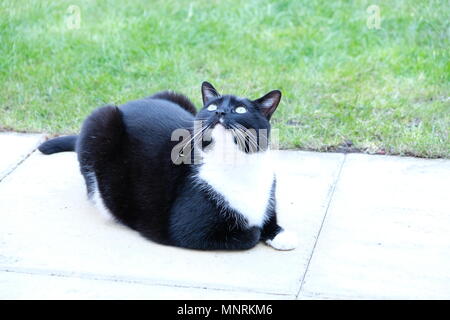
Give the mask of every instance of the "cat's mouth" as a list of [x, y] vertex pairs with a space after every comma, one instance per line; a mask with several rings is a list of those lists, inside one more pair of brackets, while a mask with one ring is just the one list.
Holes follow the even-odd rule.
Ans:
[[225, 120], [221, 117], [222, 118], [218, 118], [211, 121], [208, 127], [211, 129], [214, 129], [218, 124], [226, 129], [231, 129], [231, 126], [228, 125]]

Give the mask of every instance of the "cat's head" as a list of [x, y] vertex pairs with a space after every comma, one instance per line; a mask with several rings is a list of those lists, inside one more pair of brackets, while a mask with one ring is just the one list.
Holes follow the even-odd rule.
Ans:
[[221, 95], [209, 82], [203, 82], [202, 87], [203, 108], [196, 114], [196, 120], [202, 122], [202, 128], [214, 129], [217, 125], [233, 133], [235, 143], [241, 147], [242, 151], [251, 152], [261, 151], [267, 149], [270, 130], [270, 119], [277, 107], [281, 99], [281, 92], [278, 90], [271, 91], [257, 100], [251, 100], [247, 98], [242, 98], [231, 95]]

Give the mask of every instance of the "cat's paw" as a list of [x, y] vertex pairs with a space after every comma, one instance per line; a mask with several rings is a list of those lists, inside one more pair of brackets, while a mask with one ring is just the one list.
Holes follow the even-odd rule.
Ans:
[[292, 232], [286, 231], [285, 232], [284, 230], [279, 233], [272, 239], [270, 240], [266, 240], [266, 244], [272, 247], [277, 250], [292, 250], [296, 248], [298, 244], [298, 238], [296, 234]]

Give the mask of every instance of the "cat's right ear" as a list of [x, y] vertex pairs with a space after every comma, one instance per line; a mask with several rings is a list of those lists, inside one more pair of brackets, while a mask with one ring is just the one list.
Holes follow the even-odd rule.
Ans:
[[205, 82], [202, 83], [202, 92], [203, 104], [206, 105], [210, 100], [215, 98], [220, 97], [220, 95], [217, 91], [210, 83], [205, 81]]

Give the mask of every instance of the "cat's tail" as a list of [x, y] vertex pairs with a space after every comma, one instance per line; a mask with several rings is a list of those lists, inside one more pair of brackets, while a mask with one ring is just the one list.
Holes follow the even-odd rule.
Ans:
[[38, 148], [38, 150], [44, 154], [51, 154], [61, 152], [71, 151], [75, 151], [75, 147], [78, 136], [76, 135], [70, 135], [68, 136], [63, 136], [52, 139], [49, 140], [41, 144]]

